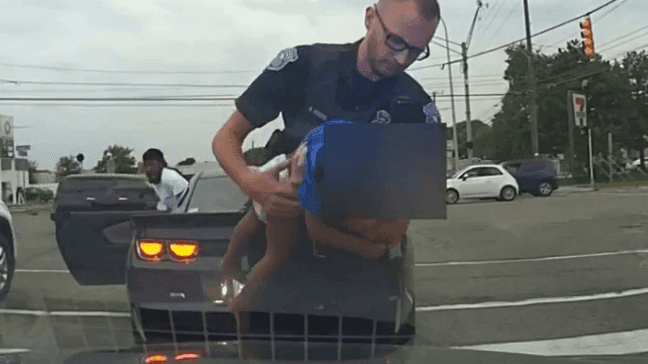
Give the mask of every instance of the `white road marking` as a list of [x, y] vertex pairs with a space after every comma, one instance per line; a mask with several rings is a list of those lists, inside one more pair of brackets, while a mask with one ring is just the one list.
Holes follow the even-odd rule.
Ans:
[[5, 354], [10, 354], [23, 353], [30, 352], [30, 350], [29, 349], [11, 348], [0, 348], [0, 355]]
[[471, 265], [497, 264], [512, 263], [534, 262], [571, 259], [585, 258], [620, 255], [639, 254], [648, 254], [648, 249], [638, 249], [634, 250], [629, 250], [610, 252], [596, 253], [576, 255], [555, 256], [536, 258], [529, 258], [483, 261], [466, 261], [450, 262], [428, 263], [416, 263], [415, 266], [418, 267], [452, 266]]
[[0, 314], [4, 314], [23, 315], [44, 317], [45, 316], [75, 316], [98, 317], [123, 317], [127, 318], [131, 316], [129, 312], [113, 312], [91, 311], [51, 311], [37, 310], [15, 309], [0, 309]]
[[68, 270], [45, 269], [44, 269], [16, 269], [15, 272], [18, 273], [64, 273], [66, 274], [71, 272]]
[[501, 352], [550, 356], [603, 355], [621, 355], [638, 353], [642, 353], [648, 351], [648, 329], [632, 331], [583, 336], [570, 338], [522, 342], [491, 344], [457, 347], [454, 348], [461, 349], [480, 350]]
[[624, 196], [648, 196], [648, 193], [623, 193], [621, 192], [617, 193], [601, 192], [597, 194], [600, 194], [605, 195]]
[[449, 310], [472, 309], [511, 307], [523, 306], [539, 304], [546, 304], [588, 301], [619, 298], [639, 295], [648, 294], [648, 288], [641, 288], [639, 289], [633, 289], [620, 292], [612, 292], [578, 296], [557, 297], [535, 298], [518, 301], [485, 302], [470, 304], [457, 304], [433, 306], [420, 306], [416, 307], [416, 312], [442, 311]]

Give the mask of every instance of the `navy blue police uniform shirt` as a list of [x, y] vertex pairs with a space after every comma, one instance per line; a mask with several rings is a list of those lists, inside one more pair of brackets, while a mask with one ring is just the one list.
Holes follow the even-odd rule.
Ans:
[[350, 44], [316, 44], [299, 46], [283, 50], [279, 54], [236, 101], [236, 107], [254, 127], [260, 127], [282, 115], [285, 127], [283, 132], [276, 131], [266, 146], [273, 155], [293, 152], [308, 133], [324, 121], [340, 119], [362, 123], [391, 123], [394, 112], [394, 101], [398, 99], [410, 101], [421, 109], [415, 120], [407, 122], [440, 123], [441, 119], [437, 109], [428, 95], [418, 83], [405, 72], [373, 82], [361, 75], [357, 69], [357, 52], [361, 40]]

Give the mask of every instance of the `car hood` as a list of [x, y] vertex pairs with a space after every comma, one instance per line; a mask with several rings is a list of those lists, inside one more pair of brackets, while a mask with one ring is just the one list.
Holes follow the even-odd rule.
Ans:
[[[44, 363], [59, 364], [89, 364], [100, 363], [104, 364], [145, 363], [147, 355], [164, 355], [167, 359], [166, 363], [170, 364], [183, 362], [187, 363], [218, 364], [258, 362], [295, 364], [305, 361], [292, 355], [303, 355], [304, 343], [288, 343], [279, 350], [275, 350], [274, 354], [276, 359], [272, 359], [272, 353], [263, 349], [268, 346], [268, 342], [255, 342], [245, 343], [240, 346], [235, 342], [212, 343], [206, 347], [204, 343], [186, 344], [178, 344], [177, 348], [173, 346], [138, 346], [129, 348], [100, 351], [86, 351], [63, 355], [30, 352], [9, 354], [0, 354], [0, 362], [10, 364], [39, 364]], [[421, 364], [433, 363], [454, 364], [481, 363], [516, 364], [522, 363], [529, 364], [624, 363], [630, 364], [648, 361], [648, 353], [631, 355], [575, 357], [547, 357], [534, 355], [436, 347], [416, 345], [406, 346], [376, 346], [372, 356], [370, 344], [354, 344], [346, 349], [339, 350], [338, 344], [332, 343], [310, 344], [309, 363], [345, 363], [349, 364], [364, 363], [398, 363]], [[176, 355], [181, 355], [185, 358], [196, 354], [200, 357], [192, 361], [176, 360]]]

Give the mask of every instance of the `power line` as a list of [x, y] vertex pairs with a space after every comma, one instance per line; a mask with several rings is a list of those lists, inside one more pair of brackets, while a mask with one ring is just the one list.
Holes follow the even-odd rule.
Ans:
[[[605, 46], [610, 44], [627, 37], [643, 30], [648, 29], [648, 26], [645, 26], [626, 34], [612, 40], [604, 43], [600, 45], [600, 47], [605, 49]], [[636, 39], [637, 37], [635, 37], [623, 43], [618, 43], [620, 44], [613, 45], [613, 47], [609, 47], [606, 49], [611, 49], [619, 45], [625, 44], [629, 41]], [[643, 34], [639, 36], [640, 37], [645, 35], [648, 34], [648, 33], [643, 33]]]
[[435, 41], [432, 41], [432, 43], [445, 49], [446, 49], [446, 48], [449, 50], [458, 54], [460, 54], [462, 53], [451, 48], [448, 48], [446, 46], [446, 45], [439, 43]]
[[236, 98], [222, 97], [215, 97], [207, 95], [203, 98], [195, 98], [197, 97], [189, 98], [159, 98], [161, 97], [154, 98], [111, 98], [107, 97], [103, 98], [55, 98], [33, 97], [26, 97], [22, 98], [14, 97], [0, 97], [0, 101], [43, 101], [80, 102], [105, 102], [120, 101], [143, 102], [141, 101], [149, 102], [172, 101], [234, 101]]
[[627, 0], [623, 0], [623, 1], [611, 9], [607, 12], [601, 15], [597, 20], [597, 21], [601, 21], [604, 18], [609, 14], [615, 10], [626, 2], [627, 2]]
[[[499, 14], [499, 13], [503, 7], [501, 5], [499, 8], [485, 28], [481, 33], [481, 34], [485, 34]], [[501, 0], [497, 0], [494, 6], [493, 5], [493, 10], [494, 12], [497, 8], [499, 4], [500, 5], [504, 4], [499, 1]]]
[[634, 49], [622, 52], [612, 57], [616, 59], [618, 57], [626, 54], [633, 51], [640, 51], [646, 49], [644, 48], [648, 48], [648, 43]]
[[[137, 102], [154, 102], [177, 101], [235, 101], [235, 98], [221, 97], [216, 97], [209, 95], [205, 95], [200, 98], [195, 97], [189, 98], [156, 97], [156, 98], [87, 98], [57, 98], [35, 97], [26, 97], [22, 98], [16, 97], [0, 97], [0, 101], [28, 102], [35, 101], [70, 102], [114, 102], [118, 101]], [[491, 93], [485, 93], [483, 94], [471, 94], [470, 96], [479, 97], [502, 96], [507, 94]], [[466, 97], [462, 94], [455, 94], [454, 97]], [[437, 95], [437, 97], [449, 97], [452, 95]]]
[[[500, 74], [488, 74], [486, 75], [475, 75], [470, 77], [475, 78], [491, 78], [495, 79], [496, 78], [501, 78], [504, 76]], [[419, 79], [422, 80], [436, 80], [434, 79], [442, 80], [446, 80], [449, 78], [447, 77], [426, 77], [424, 78]], [[454, 79], [459, 80], [462, 80], [462, 76], [456, 76], [452, 78]]]
[[[504, 93], [493, 93], [475, 94], [472, 93], [468, 96], [473, 97], [485, 97], [504, 96], [508, 94]], [[437, 94], [436, 96], [437, 98], [442, 97], [451, 97], [451, 95], [446, 95], [440, 94], [442, 95]], [[466, 97], [466, 95], [464, 94], [455, 94], [452, 96], [457, 97]]]
[[[444, 42], [446, 41], [446, 39], [443, 37], [438, 36], [434, 36], [434, 39], [438, 39]], [[450, 40], [447, 40], [449, 43], [453, 44], [457, 46], [461, 46], [461, 44]]]
[[604, 46], [608, 44], [612, 43], [618, 40], [620, 40], [626, 37], [634, 34], [640, 31], [644, 30], [648, 28], [648, 26], [644, 26], [629, 33], [627, 33], [621, 36], [610, 41], [604, 43], [599, 46]]
[[148, 71], [120, 70], [91, 69], [75, 68], [71, 68], [48, 66], [26, 65], [21, 65], [17, 64], [0, 62], [1, 67], [2, 66], [18, 68], [39, 69], [62, 71], [77, 72], [108, 73], [139, 74], [225, 74], [248, 73], [252, 73], [256, 71]]
[[603, 50], [607, 51], [616, 48], [620, 46], [628, 43], [635, 40], [646, 36], [647, 34], [648, 36], [648, 32], [645, 32], [645, 33], [630, 39], [624, 42], [608, 47]]
[[577, 33], [571, 33], [573, 34], [569, 36], [564, 38], [559, 41], [552, 44], [547, 47], [550, 48], [551, 48], [559, 44], [568, 41], [566, 40], [570, 40], [578, 36], [579, 34], [579, 32], [575, 32]]
[[[474, 85], [474, 87], [487, 87], [500, 86], [504, 86], [508, 84], [508, 82], [504, 80], [500, 81], [502, 82], [497, 82], [475, 83], [471, 83], [471, 89]], [[443, 83], [435, 84], [431, 83], [429, 84], [425, 84], [426, 89], [427, 88], [449, 88], [449, 83]]]
[[[475, 99], [475, 100], [471, 100], [471, 104], [473, 101], [476, 102], [482, 102], [486, 101], [491, 102], [495, 100], [499, 101], [500, 99], [501, 101], [501, 97], [485, 97], [483, 98]], [[449, 102], [452, 100], [446, 99], [439, 99], [438, 98], [437, 103], [442, 102]]]
[[[29, 103], [28, 105], [29, 107], [36, 106], [46, 106], [50, 107], [54, 106], [85, 107], [121, 107], [125, 108], [138, 107], [151, 107], [155, 108], [166, 107], [215, 107], [234, 106], [234, 103], [224, 103], [202, 104], [174, 104], [166, 103], [154, 105], [148, 104], [122, 104], [118, 103], [114, 104], [92, 104], [84, 103], [80, 104], [66, 103]], [[1, 102], [0, 104], [7, 106], [28, 106], [23, 104], [14, 104]]]
[[517, 1], [505, 19], [500, 25], [492, 36], [493, 37], [498, 34], [502, 28], [507, 22], [514, 12], [518, 8], [520, 4], [519, 1]]
[[[531, 35], [532, 38], [541, 35], [558, 28], [589, 15], [602, 9], [619, 0], [611, 0], [606, 3], [586, 13], [573, 18], [563, 22], [539, 32]], [[526, 40], [526, 38], [522, 38], [502, 45], [467, 57], [468, 59], [478, 57], [507, 47]], [[414, 71], [428, 68], [444, 66], [456, 63], [462, 62], [461, 58], [453, 61], [443, 63], [418, 67], [409, 70]]]
[[[597, 22], [599, 22], [609, 14], [611, 13], [622, 5], [629, 0], [623, 0], [623, 1], [602, 15], [597, 19]], [[577, 38], [580, 32], [576, 32], [574, 33], [568, 37], [564, 38], [559, 41], [548, 46], [549, 47], [553, 47], [568, 40], [569, 39]]]
[[0, 79], [0, 82], [4, 83], [20, 85], [21, 84], [30, 84], [53, 85], [66, 85], [89, 86], [140, 86], [163, 87], [175, 87], [218, 88], [245, 88], [249, 85], [218, 85], [214, 84], [210, 85], [200, 84], [151, 84], [129, 83], [94, 83], [72, 82], [37, 81], [12, 80]]

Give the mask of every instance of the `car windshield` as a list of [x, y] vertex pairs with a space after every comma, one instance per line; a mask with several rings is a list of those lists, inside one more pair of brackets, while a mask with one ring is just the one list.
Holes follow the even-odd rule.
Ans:
[[229, 177], [209, 177], [198, 179], [196, 183], [188, 205], [187, 212], [236, 212], [241, 210], [249, 199]]
[[0, 364], [305, 363], [560, 363], [568, 356], [582, 356], [581, 362], [605, 361], [599, 356], [648, 353], [648, 0], [0, 0]]

